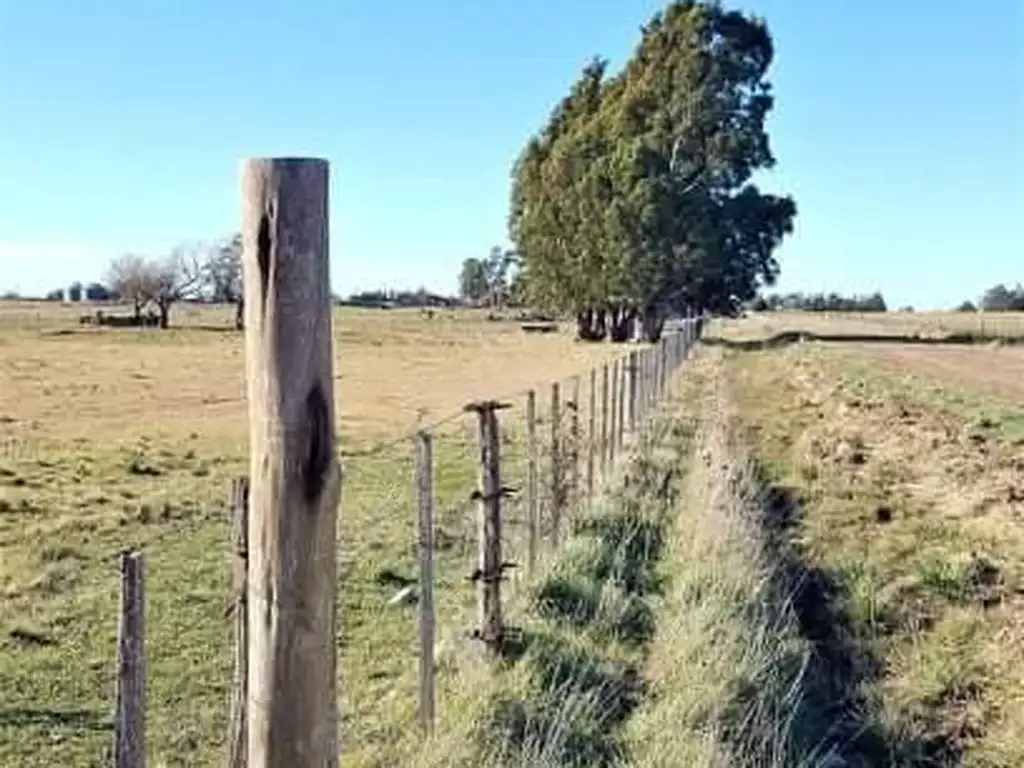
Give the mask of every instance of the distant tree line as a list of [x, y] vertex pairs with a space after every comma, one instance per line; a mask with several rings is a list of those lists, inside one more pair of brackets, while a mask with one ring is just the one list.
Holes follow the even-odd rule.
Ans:
[[1018, 282], [1014, 288], [1004, 284], [999, 284], [988, 289], [983, 295], [978, 305], [969, 300], [962, 303], [957, 309], [962, 312], [972, 312], [980, 310], [987, 312], [1024, 312], [1024, 285]]
[[443, 307], [455, 306], [460, 302], [456, 299], [431, 292], [422, 287], [415, 291], [398, 291], [391, 289], [353, 293], [346, 298], [336, 297], [335, 303], [340, 305], [347, 306], [381, 308], [410, 308]]
[[866, 295], [843, 296], [837, 293], [809, 293], [794, 292], [786, 294], [775, 294], [759, 297], [752, 302], [751, 309], [759, 312], [785, 310], [796, 310], [818, 312], [887, 312], [887, 306], [883, 295], [879, 292]]

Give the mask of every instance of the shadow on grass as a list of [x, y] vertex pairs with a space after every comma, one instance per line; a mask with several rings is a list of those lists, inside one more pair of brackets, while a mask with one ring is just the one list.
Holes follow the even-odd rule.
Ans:
[[0, 709], [0, 727], [35, 727], [68, 728], [93, 731], [112, 731], [112, 724], [108, 715], [88, 710], [65, 710], [16, 708], [14, 709]]
[[886, 727], [875, 704], [865, 695], [866, 687], [883, 673], [883, 665], [866, 645], [843, 607], [844, 586], [828, 571], [808, 564], [792, 534], [802, 520], [803, 510], [792, 489], [771, 481], [769, 470], [759, 464], [757, 481], [763, 494], [762, 512], [769, 553], [781, 567], [774, 587], [776, 601], [791, 604], [801, 633], [813, 646], [814, 652], [803, 679], [806, 702], [793, 725], [800, 733], [827, 733], [828, 746], [850, 766], [952, 766], [961, 764], [963, 746], [940, 734], [924, 738]]
[[519, 641], [505, 651], [506, 670], [516, 665], [524, 672], [525, 688], [507, 688], [489, 702], [476, 731], [482, 765], [619, 766], [627, 755], [618, 729], [642, 700], [646, 689], [639, 670], [644, 648], [655, 636], [655, 614], [648, 598], [662, 589], [655, 569], [664, 551], [665, 531], [677, 495], [682, 447], [659, 458], [642, 454], [634, 458], [627, 473], [629, 482], [596, 510], [574, 520], [573, 529], [552, 567], [530, 590], [530, 613], [539, 620], [522, 632]]
[[954, 333], [941, 336], [928, 337], [917, 334], [902, 335], [876, 334], [821, 334], [800, 330], [782, 332], [762, 339], [740, 340], [732, 340], [719, 337], [702, 337], [700, 343], [706, 346], [716, 346], [743, 351], [755, 351], [775, 349], [803, 342], [844, 343], [885, 343], [899, 345], [915, 344], [936, 346], [941, 345], [977, 345], [995, 342], [1010, 346], [1024, 344], [1024, 336], [1007, 336], [1001, 337], [972, 333]]

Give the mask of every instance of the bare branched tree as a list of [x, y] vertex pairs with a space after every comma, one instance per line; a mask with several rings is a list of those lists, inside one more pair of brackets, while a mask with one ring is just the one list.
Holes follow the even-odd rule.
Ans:
[[179, 301], [197, 297], [203, 288], [205, 273], [203, 267], [203, 248], [198, 245], [183, 245], [175, 248], [167, 258], [152, 263], [148, 271], [149, 275], [147, 282], [148, 297], [156, 304], [160, 317], [160, 327], [166, 329], [169, 325], [170, 306]]
[[136, 320], [140, 317], [142, 308], [149, 299], [153, 292], [151, 267], [143, 257], [133, 254], [125, 254], [113, 260], [108, 270], [106, 281], [109, 288], [117, 293], [124, 299], [132, 302]]

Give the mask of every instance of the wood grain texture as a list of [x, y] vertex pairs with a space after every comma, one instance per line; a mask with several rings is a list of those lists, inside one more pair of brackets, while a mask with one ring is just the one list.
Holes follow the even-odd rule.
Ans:
[[249, 655], [247, 716], [249, 768], [334, 767], [338, 759], [335, 596], [337, 591], [336, 536], [341, 477], [334, 446], [334, 410], [328, 234], [328, 165], [324, 160], [283, 158], [245, 160], [242, 171], [242, 223], [247, 392], [250, 438], [249, 559], [248, 600]]

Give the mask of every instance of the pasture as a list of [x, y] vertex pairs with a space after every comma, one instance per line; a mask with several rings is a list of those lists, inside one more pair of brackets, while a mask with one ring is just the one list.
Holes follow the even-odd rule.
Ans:
[[[174, 309], [172, 330], [79, 328], [76, 318], [86, 310], [44, 304], [0, 303], [0, 643], [0, 765], [96, 765], [110, 740], [119, 550], [139, 547], [147, 556], [148, 727], [152, 765], [209, 765], [223, 759], [231, 664], [229, 524], [225, 504], [231, 479], [248, 471], [242, 336], [231, 329], [232, 309], [181, 305]], [[552, 383], [623, 351], [615, 346], [575, 344], [570, 333], [524, 334], [515, 322], [488, 322], [472, 311], [389, 311], [340, 309], [334, 313], [336, 393], [344, 480], [339, 555], [342, 584], [339, 649], [345, 765], [393, 764], [415, 741], [415, 620], [412, 608], [386, 604], [403, 577], [414, 574], [411, 441], [401, 438], [417, 425], [455, 416], [437, 437], [438, 525], [451, 546], [439, 555], [439, 609], [456, 639], [472, 625], [452, 619], [474, 595], [464, 578], [474, 552], [475, 518], [468, 498], [476, 479], [473, 422], [459, 411], [468, 400], [516, 394], [535, 386], [541, 403]], [[502, 417], [514, 433], [523, 397]]]
[[[788, 708], [791, 692], [828, 680], [831, 688], [808, 695], [844, 700], [836, 719], [848, 718], [849, 751], [871, 766], [882, 754], [905, 765], [1017, 765], [1024, 761], [1021, 651], [1024, 646], [1024, 529], [1024, 348], [1007, 345], [909, 345], [894, 339], [858, 344], [806, 343], [770, 351], [705, 348], [682, 382], [678, 418], [706, 423], [697, 445], [722, 464], [749, 465], [750, 498], [729, 500], [739, 486], [694, 453], [692, 478], [682, 480], [678, 520], [666, 517], [671, 557], [657, 567], [667, 583], [646, 673], [659, 696], [642, 703], [627, 730], [638, 765], [715, 765], [704, 734], [737, 735], [737, 724], [714, 719], [748, 715], [772, 693]], [[79, 328], [78, 310], [54, 305], [0, 302], [0, 690], [0, 765], [98, 765], [110, 741], [119, 550], [138, 547], [147, 557], [150, 764], [213, 765], [224, 759], [231, 658], [229, 521], [224, 507], [230, 481], [248, 469], [241, 334], [231, 330], [231, 308], [176, 306], [171, 330]], [[523, 390], [536, 387], [541, 410], [551, 386], [625, 352], [618, 345], [574, 343], [571, 332], [524, 334], [514, 322], [489, 322], [473, 311], [339, 310], [334, 312], [336, 393], [344, 480], [339, 541], [342, 764], [356, 766], [414, 764], [417, 750], [415, 616], [410, 606], [389, 603], [396, 590], [415, 576], [411, 431], [419, 424], [437, 422], [439, 724], [462, 727], [474, 716], [465, 665], [474, 594], [465, 577], [475, 557], [475, 519], [469, 497], [478, 471], [473, 421], [458, 411], [470, 399], [505, 396], [514, 407], [502, 413], [513, 485], [519, 482]], [[709, 333], [729, 339], [757, 338], [788, 330], [897, 336], [970, 331], [1014, 335], [1021, 315], [899, 314], [851, 317], [780, 313], [714, 322]], [[783, 622], [754, 598], [780, 568], [745, 504], [766, 489], [787, 508], [785, 537], [822, 590], [787, 602]], [[824, 647], [826, 667], [786, 675], [769, 652], [771, 633], [784, 633], [786, 648]], [[765, 704], [761, 750], [816, 734]], [[733, 613], [737, 598], [750, 603], [741, 623]], [[756, 754], [750, 743], [727, 754]]]

